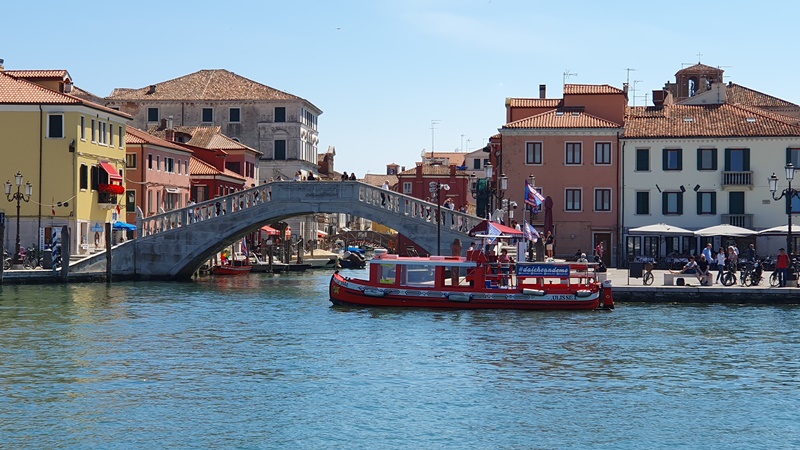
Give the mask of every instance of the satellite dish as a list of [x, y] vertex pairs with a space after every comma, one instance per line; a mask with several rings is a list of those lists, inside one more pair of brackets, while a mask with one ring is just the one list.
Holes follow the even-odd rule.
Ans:
[[440, 186], [442, 187], [441, 188], [447, 191], [450, 190], [450, 186], [448, 184], [444, 184]]
[[429, 182], [429, 187], [434, 188], [437, 186], [437, 182]]

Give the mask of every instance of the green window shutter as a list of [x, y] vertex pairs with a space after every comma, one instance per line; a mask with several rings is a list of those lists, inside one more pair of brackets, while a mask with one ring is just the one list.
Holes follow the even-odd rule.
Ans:
[[702, 193], [700, 192], [696, 192], [696, 205], [697, 203], [696, 211], [697, 215], [701, 215], [702, 213]]
[[667, 216], [668, 212], [668, 197], [666, 192], [662, 192], [662, 214]]
[[786, 164], [787, 164], [792, 161], [792, 149], [790, 148], [786, 148]]
[[678, 158], [677, 165], [678, 170], [682, 170], [682, 150], [678, 150], [677, 153]]
[[726, 171], [730, 171], [731, 169], [731, 150], [729, 149], [725, 149], [724, 162], [724, 170]]
[[745, 171], [749, 171], [750, 169], [750, 150], [748, 149], [744, 149], [743, 152], [743, 170]]
[[712, 170], [716, 171], [718, 167], [718, 151], [716, 148], [712, 149]]
[[683, 198], [684, 194], [685, 193], [681, 192], [676, 195], [678, 195], [677, 200], [677, 213], [680, 215], [684, 214], [683, 213]]
[[716, 215], [716, 192], [712, 192], [711, 195], [711, 213], [715, 215]]
[[663, 149], [662, 152], [662, 170], [666, 171], [668, 168], [668, 153], [667, 149]]

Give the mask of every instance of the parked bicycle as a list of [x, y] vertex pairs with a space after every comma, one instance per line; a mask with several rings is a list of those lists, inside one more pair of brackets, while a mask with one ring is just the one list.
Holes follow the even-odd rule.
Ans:
[[653, 268], [654, 268], [654, 264], [650, 262], [649, 262], [644, 265], [645, 272], [643, 275], [643, 284], [646, 285], [652, 285], [654, 281], [654, 276], [652, 272]]
[[763, 278], [763, 271], [762, 260], [756, 259], [754, 263], [750, 263], [744, 264], [743, 271], [741, 277], [742, 284], [745, 286], [755, 286], [759, 284]]
[[725, 270], [723, 273], [721, 281], [724, 286], [731, 286], [737, 283], [736, 268], [736, 264], [732, 262], [726, 263]]
[[40, 257], [38, 252], [35, 246], [30, 247], [21, 249], [21, 257], [23, 261], [23, 267], [26, 269], [34, 269], [41, 265]]

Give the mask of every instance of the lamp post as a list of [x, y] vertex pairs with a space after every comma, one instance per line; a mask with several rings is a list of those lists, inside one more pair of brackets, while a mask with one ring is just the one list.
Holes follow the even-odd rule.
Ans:
[[778, 179], [774, 172], [770, 178], [769, 176], [769, 189], [772, 194], [773, 199], [777, 201], [783, 198], [787, 198], [787, 220], [788, 224], [787, 231], [787, 251], [790, 256], [793, 254], [792, 219], [792, 198], [800, 198], [800, 193], [792, 188], [792, 181], [794, 177], [795, 167], [790, 161], [785, 167], [786, 178], [789, 186], [781, 192], [780, 196], [776, 196]]
[[436, 220], [437, 228], [437, 256], [441, 254], [441, 223], [442, 219], [441, 212], [441, 201], [440, 194], [441, 190], [449, 191], [450, 187], [448, 184], [444, 184], [438, 181], [434, 182], [430, 182], [429, 185], [431, 194], [433, 194], [436, 196], [437, 208], [437, 216]]
[[16, 236], [15, 253], [13, 261], [14, 265], [21, 265], [20, 250], [20, 213], [21, 201], [29, 202], [32, 193], [33, 187], [29, 181], [25, 183], [25, 187], [24, 196], [21, 192], [22, 183], [23, 179], [23, 175], [18, 171], [15, 176], [16, 192], [12, 194], [12, 188], [13, 186], [10, 181], [7, 181], [4, 186], [7, 199], [10, 202], [16, 201]]

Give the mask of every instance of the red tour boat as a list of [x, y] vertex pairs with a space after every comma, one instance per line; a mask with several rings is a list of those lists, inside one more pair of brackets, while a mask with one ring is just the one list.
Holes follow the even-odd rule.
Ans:
[[610, 282], [599, 282], [594, 263], [528, 263], [502, 264], [490, 261], [482, 251], [469, 251], [467, 257], [432, 256], [428, 257], [402, 257], [377, 251], [370, 263], [369, 280], [346, 278], [337, 271], [332, 276], [329, 289], [331, 302], [338, 305], [472, 309], [572, 310], [614, 309]]

